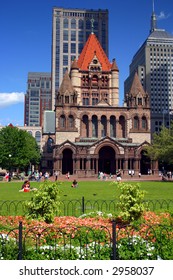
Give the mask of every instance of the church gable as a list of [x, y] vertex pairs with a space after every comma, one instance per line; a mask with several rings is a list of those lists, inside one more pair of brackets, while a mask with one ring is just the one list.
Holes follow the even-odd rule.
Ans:
[[128, 107], [149, 107], [149, 102], [148, 95], [144, 90], [137, 73], [135, 73], [130, 90], [128, 94], [126, 96], [126, 102]]
[[97, 106], [106, 106], [104, 107], [109, 106], [111, 105], [104, 99], [100, 100], [97, 104]]
[[96, 54], [97, 53], [95, 53], [93, 58], [90, 64], [89, 65], [89, 71], [102, 71], [102, 66]]
[[93, 62], [93, 64], [97, 63], [99, 61], [101, 68], [102, 66], [102, 71], [110, 71], [112, 66], [107, 57], [97, 38], [94, 34], [90, 34], [90, 35], [79, 57], [78, 62], [78, 67], [83, 71], [88, 71], [89, 69], [90, 64]]
[[67, 70], [64, 76], [60, 87], [58, 92], [56, 96], [56, 105], [62, 105], [67, 104], [65, 105], [76, 104], [77, 102], [77, 93], [74, 89], [70, 78], [68, 72]]
[[132, 85], [130, 90], [130, 94], [134, 96], [134, 97], [140, 95], [141, 97], [146, 95], [146, 94], [141, 83], [137, 73], [136, 72], [132, 83]]

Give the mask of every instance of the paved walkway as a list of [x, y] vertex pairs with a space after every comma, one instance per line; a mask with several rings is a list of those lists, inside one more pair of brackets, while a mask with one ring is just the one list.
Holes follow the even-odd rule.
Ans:
[[[134, 176], [132, 177], [128, 175], [124, 175], [123, 177], [122, 175], [122, 182], [125, 181], [157, 181], [162, 181], [162, 178], [158, 175], [143, 175], [139, 178], [138, 176]], [[62, 175], [58, 177], [59, 182], [60, 181], [73, 181], [75, 178], [78, 181], [97, 181], [102, 180], [95, 177], [78, 177], [72, 174], [68, 180], [65, 175]], [[116, 181], [116, 177], [112, 178], [107, 178], [106, 181]], [[53, 181], [54, 181], [54, 177], [53, 176], [49, 179]], [[171, 180], [169, 181], [173, 181], [173, 180]]]

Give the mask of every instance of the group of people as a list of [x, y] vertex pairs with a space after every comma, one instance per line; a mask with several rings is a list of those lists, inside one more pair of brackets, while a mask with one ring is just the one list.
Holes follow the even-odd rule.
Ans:
[[117, 182], [120, 182], [122, 179], [122, 174], [120, 168], [118, 171], [117, 169], [116, 175], [114, 175], [111, 174], [109, 176], [105, 173], [99, 171], [98, 178], [99, 179], [103, 180], [107, 180], [107, 178], [111, 178], [109, 179], [115, 178], [113, 177], [116, 176], [115, 177], [117, 180]]

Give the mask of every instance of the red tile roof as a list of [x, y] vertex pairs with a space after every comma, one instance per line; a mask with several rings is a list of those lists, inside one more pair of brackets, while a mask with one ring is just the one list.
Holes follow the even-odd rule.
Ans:
[[95, 55], [98, 59], [102, 67], [102, 71], [110, 71], [112, 66], [113, 65], [109, 62], [108, 58], [100, 44], [100, 43], [95, 35], [96, 34], [90, 34], [90, 35], [79, 57], [78, 62], [78, 66], [80, 69], [81, 70], [87, 71], [88, 69], [88, 67]]

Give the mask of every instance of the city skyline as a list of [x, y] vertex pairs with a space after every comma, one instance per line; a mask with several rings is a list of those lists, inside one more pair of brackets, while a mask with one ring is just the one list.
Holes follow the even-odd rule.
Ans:
[[[24, 124], [24, 95], [27, 89], [27, 78], [28, 72], [51, 72], [51, 66], [52, 18], [53, 6], [66, 8], [105, 9], [109, 9], [109, 60], [116, 59], [120, 72], [120, 105], [122, 105], [124, 90], [124, 82], [129, 73], [129, 66], [135, 53], [148, 36], [150, 29], [150, 20], [152, 12], [152, 0], [142, 1], [139, 7], [137, 0], [127, 1], [125, 10], [124, 3], [116, 3], [110, 0], [100, 2], [100, 1], [93, 2], [89, 0], [85, 5], [77, 1], [54, 1], [36, 2], [32, 0], [28, 3], [18, 0], [9, 4], [7, 0], [6, 3], [1, 4], [2, 16], [0, 20], [2, 42], [0, 75], [1, 79], [0, 86], [0, 125], [7, 125], [10, 123], [21, 126]], [[164, 29], [173, 35], [173, 17], [171, 9], [171, 0], [165, 2], [160, 0], [155, 1], [155, 12], [157, 16], [158, 24], [158, 28]]]

